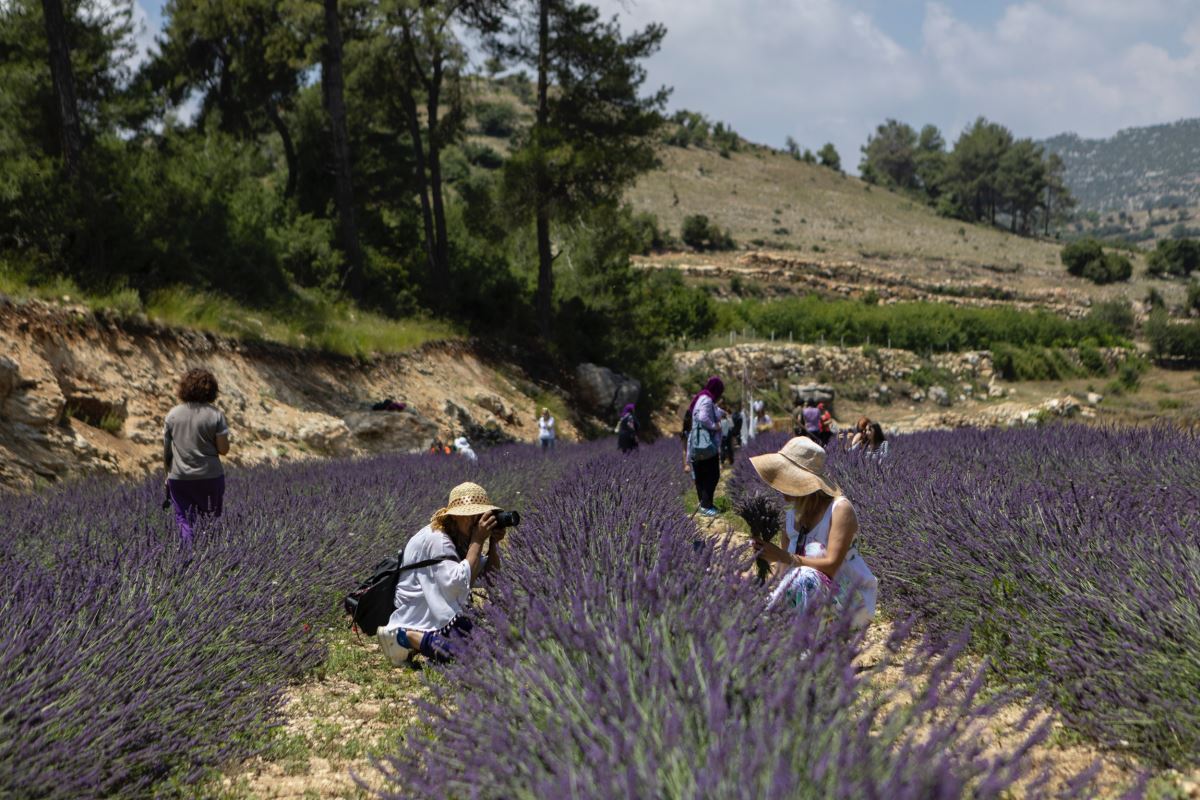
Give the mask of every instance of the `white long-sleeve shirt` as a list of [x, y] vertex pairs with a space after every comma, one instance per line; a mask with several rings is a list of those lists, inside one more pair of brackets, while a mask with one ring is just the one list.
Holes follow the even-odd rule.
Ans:
[[[438, 630], [446, 625], [469, 605], [472, 574], [468, 560], [458, 560], [453, 543], [448, 534], [426, 526], [409, 541], [404, 550], [403, 563], [409, 564], [445, 556], [453, 558], [434, 565], [402, 572], [395, 593], [395, 608], [386, 627], [388, 631], [400, 628], [425, 632]], [[481, 557], [480, 570], [486, 560]]]

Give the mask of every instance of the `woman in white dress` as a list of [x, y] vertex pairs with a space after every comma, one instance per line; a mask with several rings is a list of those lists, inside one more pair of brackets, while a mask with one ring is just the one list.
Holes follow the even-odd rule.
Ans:
[[866, 625], [874, 615], [879, 584], [855, 547], [859, 526], [853, 505], [825, 473], [825, 450], [808, 437], [797, 437], [788, 441], [779, 452], [753, 457], [751, 461], [762, 480], [782, 494], [789, 508], [786, 514], [787, 548], [759, 539], [752, 540], [758, 557], [781, 566], [787, 571], [771, 596], [771, 604], [784, 602], [802, 612], [818, 602], [830, 601], [851, 611], [857, 624]]

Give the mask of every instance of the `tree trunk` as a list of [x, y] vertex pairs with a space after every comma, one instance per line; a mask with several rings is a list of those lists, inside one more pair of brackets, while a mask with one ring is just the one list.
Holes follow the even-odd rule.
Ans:
[[297, 157], [293, 140], [287, 127], [273, 102], [268, 100], [265, 108], [267, 116], [279, 135], [282, 141], [288, 171], [284, 197], [291, 198], [295, 193], [297, 177]]
[[342, 248], [347, 258], [347, 266], [343, 275], [342, 286], [355, 300], [361, 300], [363, 291], [362, 263], [363, 259], [355, 217], [351, 162], [347, 128], [342, 57], [343, 45], [337, 0], [324, 0], [324, 19], [326, 38], [322, 68], [322, 79], [326, 109], [330, 119], [334, 170], [334, 198], [338, 213], [339, 229]]
[[440, 112], [440, 95], [444, 72], [443, 56], [439, 48], [431, 55], [432, 73], [427, 99], [429, 166], [430, 191], [435, 230], [434, 257], [436, 268], [443, 278], [447, 277], [449, 269], [448, 240], [440, 163], [441, 137], [439, 116]]
[[550, 235], [549, 190], [544, 142], [548, 120], [549, 0], [539, 0], [537, 100], [535, 145], [537, 162], [535, 168], [536, 233], [539, 260], [537, 292], [535, 306], [542, 337], [548, 340], [552, 333], [553, 257]]
[[74, 182], [80, 177], [83, 143], [73, 75], [71, 64], [68, 33], [61, 0], [41, 0], [49, 48], [49, 57], [52, 79], [58, 104], [62, 155], [66, 171]]
[[416, 102], [410, 85], [405, 85], [399, 89], [400, 100], [407, 118], [419, 180], [419, 191], [422, 214], [424, 235], [424, 245], [426, 253], [428, 274], [427, 279], [426, 295], [431, 300], [438, 296], [436, 289], [442, 276], [438, 269], [433, 218], [431, 207], [427, 166]]

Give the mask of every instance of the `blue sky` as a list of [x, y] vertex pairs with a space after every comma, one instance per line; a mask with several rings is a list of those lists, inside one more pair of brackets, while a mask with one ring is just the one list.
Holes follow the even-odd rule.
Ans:
[[[1108, 136], [1122, 128], [1200, 116], [1200, 0], [592, 0], [606, 13], [619, 15], [623, 25], [640, 26], [655, 20], [668, 26], [662, 50], [648, 64], [651, 84], [673, 86], [672, 108], [687, 107], [728, 122], [749, 139], [779, 146], [789, 134], [811, 149], [832, 140], [849, 168], [857, 165], [860, 147], [876, 124], [891, 116], [918, 126], [933, 121], [950, 141], [979, 114], [1008, 125], [1019, 136], [1044, 137], [1071, 130], [1086, 136]], [[144, 14], [146, 43], [161, 23], [161, 2], [137, 0]]]

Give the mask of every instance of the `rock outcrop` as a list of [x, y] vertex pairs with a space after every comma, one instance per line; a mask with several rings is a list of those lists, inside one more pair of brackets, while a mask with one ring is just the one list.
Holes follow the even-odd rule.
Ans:
[[577, 366], [575, 374], [578, 397], [589, 411], [607, 419], [618, 414], [626, 404], [637, 402], [641, 392], [640, 382], [615, 372], [607, 367], [589, 363], [584, 363]]

